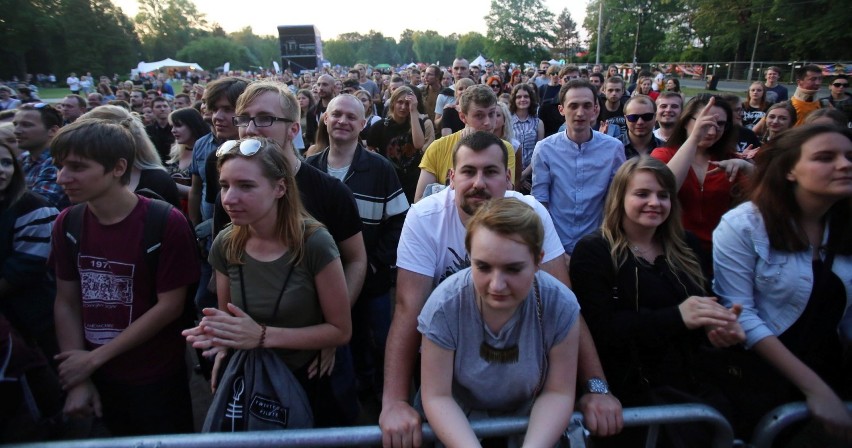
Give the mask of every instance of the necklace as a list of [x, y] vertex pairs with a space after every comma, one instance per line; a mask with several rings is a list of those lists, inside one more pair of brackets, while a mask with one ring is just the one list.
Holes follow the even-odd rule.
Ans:
[[479, 296], [480, 305], [479, 310], [482, 323], [483, 340], [480, 346], [479, 354], [482, 359], [489, 363], [510, 364], [517, 363], [519, 358], [519, 348], [517, 343], [503, 348], [497, 348], [491, 345], [487, 341], [487, 334], [485, 326], [485, 322], [483, 312], [483, 301], [481, 296]]

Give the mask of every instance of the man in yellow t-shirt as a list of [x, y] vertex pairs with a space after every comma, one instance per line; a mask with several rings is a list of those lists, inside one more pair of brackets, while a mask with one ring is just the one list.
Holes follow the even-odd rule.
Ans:
[[821, 85], [823, 77], [821, 67], [814, 65], [806, 65], [796, 69], [796, 76], [797, 88], [794, 94], [791, 98], [791, 104], [795, 108], [797, 115], [797, 120], [795, 126], [803, 124], [806, 117], [812, 112], [820, 108], [820, 104], [816, 97]]
[[[484, 85], [474, 85], [465, 90], [460, 100], [460, 107], [459, 116], [466, 126], [462, 130], [434, 141], [426, 150], [419, 166], [421, 170], [416, 189], [414, 200], [416, 203], [423, 196], [426, 186], [433, 183], [445, 184], [448, 178], [448, 172], [453, 166], [453, 150], [460, 139], [465, 136], [477, 131], [493, 132], [496, 121], [497, 98], [491, 89]], [[515, 165], [514, 148], [511, 143], [504, 140], [504, 144], [509, 152], [508, 157], [508, 167], [514, 180]]]

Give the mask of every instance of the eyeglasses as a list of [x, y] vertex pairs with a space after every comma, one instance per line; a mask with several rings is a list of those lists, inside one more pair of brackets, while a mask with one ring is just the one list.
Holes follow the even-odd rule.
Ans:
[[21, 106], [21, 109], [41, 109], [49, 105], [48, 104], [48, 103], [39, 102], [37, 103], [26, 103]]
[[654, 113], [646, 113], [644, 114], [630, 114], [624, 115], [628, 122], [635, 123], [641, 118], [644, 122], [648, 122], [654, 119], [655, 115]]
[[838, 82], [834, 83], [831, 85], [838, 88], [846, 88], [850, 85], [847, 83], [836, 83]]
[[499, 89], [500, 87], [500, 85], [496, 84], [492, 84], [489, 86], [493, 89]]
[[495, 65], [491, 63], [487, 63], [486, 66], [486, 67], [490, 68], [494, 66]]
[[248, 139], [241, 142], [237, 140], [229, 140], [223, 143], [216, 152], [216, 157], [220, 158], [230, 153], [239, 145], [239, 153], [246, 157], [250, 157], [258, 153], [263, 145], [261, 141], [256, 139]]
[[232, 120], [235, 127], [248, 127], [250, 123], [254, 123], [255, 127], [267, 127], [272, 126], [273, 123], [277, 121], [291, 123], [294, 121], [286, 118], [270, 116], [260, 116], [252, 117], [243, 115], [241, 116], [234, 116]]

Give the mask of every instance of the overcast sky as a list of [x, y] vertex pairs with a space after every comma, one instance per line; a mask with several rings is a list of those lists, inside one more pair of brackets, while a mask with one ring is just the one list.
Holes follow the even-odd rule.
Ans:
[[[398, 40], [403, 30], [434, 30], [443, 35], [454, 33], [462, 34], [472, 31], [487, 34], [484, 17], [489, 12], [490, 0], [456, 0], [396, 1], [308, 0], [304, 1], [256, 0], [195, 0], [198, 10], [206, 15], [208, 22], [217, 22], [228, 32], [236, 31], [250, 25], [256, 35], [277, 35], [277, 25], [316, 25], [324, 39], [331, 39], [342, 33], [351, 32], [365, 33], [372, 29]], [[585, 16], [586, 0], [543, 0], [556, 17], [563, 8], [567, 7], [583, 36], [582, 23]], [[112, 0], [131, 18], [135, 16], [138, 10], [137, 0]], [[537, 23], [530, 23], [531, 27], [541, 26]]]

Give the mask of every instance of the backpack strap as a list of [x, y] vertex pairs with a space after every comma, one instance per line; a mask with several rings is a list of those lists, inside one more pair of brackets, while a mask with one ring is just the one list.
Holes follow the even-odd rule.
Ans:
[[69, 251], [73, 263], [76, 268], [80, 247], [80, 243], [83, 224], [84, 215], [86, 208], [86, 204], [82, 203], [71, 206], [68, 213], [63, 221], [63, 232], [69, 245]]
[[173, 206], [166, 202], [152, 198], [149, 202], [145, 220], [145, 224], [143, 236], [143, 244], [144, 256], [146, 263], [150, 270], [151, 276], [155, 283], [157, 272], [160, 251], [166, 226]]

